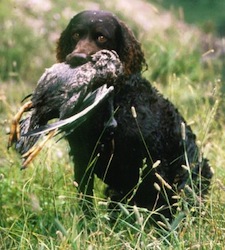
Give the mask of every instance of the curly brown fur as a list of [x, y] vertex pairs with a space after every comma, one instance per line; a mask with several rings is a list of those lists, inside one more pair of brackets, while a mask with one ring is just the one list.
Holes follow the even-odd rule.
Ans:
[[141, 45], [136, 39], [133, 33], [122, 21], [118, 22], [120, 23], [122, 30], [122, 36], [123, 36], [122, 40], [124, 43], [119, 54], [122, 62], [124, 62], [125, 70], [128, 74], [132, 74], [143, 71], [142, 70], [143, 66], [147, 67], [144, 56], [144, 53], [142, 52]]

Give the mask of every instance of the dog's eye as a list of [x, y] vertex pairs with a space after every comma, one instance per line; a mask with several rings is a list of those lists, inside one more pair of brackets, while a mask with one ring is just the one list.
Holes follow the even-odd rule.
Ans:
[[103, 35], [99, 35], [97, 38], [97, 39], [99, 43], [103, 43], [107, 41], [107, 38], [104, 36]]
[[78, 33], [74, 33], [72, 37], [73, 37], [73, 39], [77, 41], [78, 40], [80, 39], [80, 34]]

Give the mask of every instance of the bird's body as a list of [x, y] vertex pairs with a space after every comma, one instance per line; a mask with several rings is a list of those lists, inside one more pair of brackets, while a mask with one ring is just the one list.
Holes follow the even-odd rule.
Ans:
[[[31, 111], [27, 118], [21, 121], [20, 125], [22, 134], [25, 134], [31, 131], [39, 128], [47, 124], [52, 119], [57, 118], [60, 120], [70, 117], [81, 111], [85, 108], [84, 101], [87, 96], [104, 84], [113, 85], [113, 83], [118, 76], [122, 74], [122, 65], [116, 53], [105, 50], [102, 50], [91, 56], [88, 62], [80, 66], [75, 68], [66, 63], [58, 63], [47, 69], [45, 71], [39, 80], [36, 88], [32, 95], [31, 99], [32, 105], [29, 109]], [[35, 136], [25, 137], [23, 136], [17, 141], [16, 146], [17, 150], [22, 154], [28, 151], [38, 140], [39, 136]], [[95, 95], [101, 94], [101, 90]]]
[[51, 68], [47, 69], [38, 82], [38, 84], [32, 97], [33, 108], [36, 109], [36, 116], [42, 116], [38, 122], [45, 123], [53, 118], [60, 118], [60, 119], [68, 117], [79, 111], [80, 105], [88, 93], [105, 84], [112, 85], [116, 77], [122, 73], [122, 66], [116, 53], [104, 50], [102, 50], [93, 55], [87, 63], [76, 68], [73, 68], [70, 64], [62, 63], [54, 64]]

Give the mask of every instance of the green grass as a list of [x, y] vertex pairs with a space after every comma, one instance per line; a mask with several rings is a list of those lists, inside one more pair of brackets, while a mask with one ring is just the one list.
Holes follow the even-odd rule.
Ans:
[[[7, 150], [7, 133], [9, 129], [9, 122], [20, 106], [20, 101], [33, 90], [37, 80], [44, 69], [54, 62], [54, 42], [47, 33], [39, 34], [29, 27], [22, 26], [22, 20], [15, 15], [12, 2], [0, 1], [0, 20], [5, 29], [4, 35], [0, 43], [1, 62], [0, 77], [0, 175], [0, 249], [142, 249], [223, 249], [225, 238], [225, 217], [224, 213], [225, 193], [225, 137], [224, 126], [223, 81], [221, 77], [222, 62], [218, 60], [209, 62], [206, 66], [201, 63], [202, 53], [199, 41], [195, 38], [191, 39], [192, 43], [182, 43], [176, 30], [171, 28], [165, 36], [159, 32], [158, 36], [150, 37], [143, 44], [148, 60], [149, 70], [143, 74], [167, 97], [175, 104], [196, 133], [199, 145], [213, 167], [215, 172], [211, 189], [205, 203], [197, 203], [194, 197], [195, 204], [191, 207], [183, 200], [184, 212], [179, 212], [172, 226], [165, 221], [156, 227], [148, 224], [148, 217], [157, 211], [151, 212], [124, 204], [119, 204], [120, 210], [110, 214], [107, 208], [108, 201], [102, 194], [104, 184], [96, 178], [94, 202], [92, 206], [92, 214], [86, 214], [82, 206], [85, 197], [79, 195], [73, 181], [73, 166], [68, 154], [69, 148], [65, 141], [51, 141], [29, 167], [25, 170], [20, 171], [21, 159], [12, 149]], [[58, 34], [67, 21], [64, 15], [59, 21], [56, 14], [68, 7], [57, 0], [50, 10], [40, 16], [47, 24], [47, 29]], [[38, 17], [37, 13], [22, 8], [25, 17]], [[73, 4], [74, 12], [83, 8]], [[8, 48], [12, 40], [17, 45]], [[6, 24], [13, 20], [13, 26]], [[54, 15], [53, 21], [50, 25], [49, 21]]]

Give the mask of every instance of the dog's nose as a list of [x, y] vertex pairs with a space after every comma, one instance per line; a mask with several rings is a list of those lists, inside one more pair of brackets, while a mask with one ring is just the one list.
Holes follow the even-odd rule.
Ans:
[[69, 54], [68, 54], [66, 58], [66, 62], [71, 65], [73, 66], [77, 66], [87, 63], [89, 60], [90, 62], [90, 56], [88, 56], [88, 55], [84, 53], [79, 53], [73, 52]]

